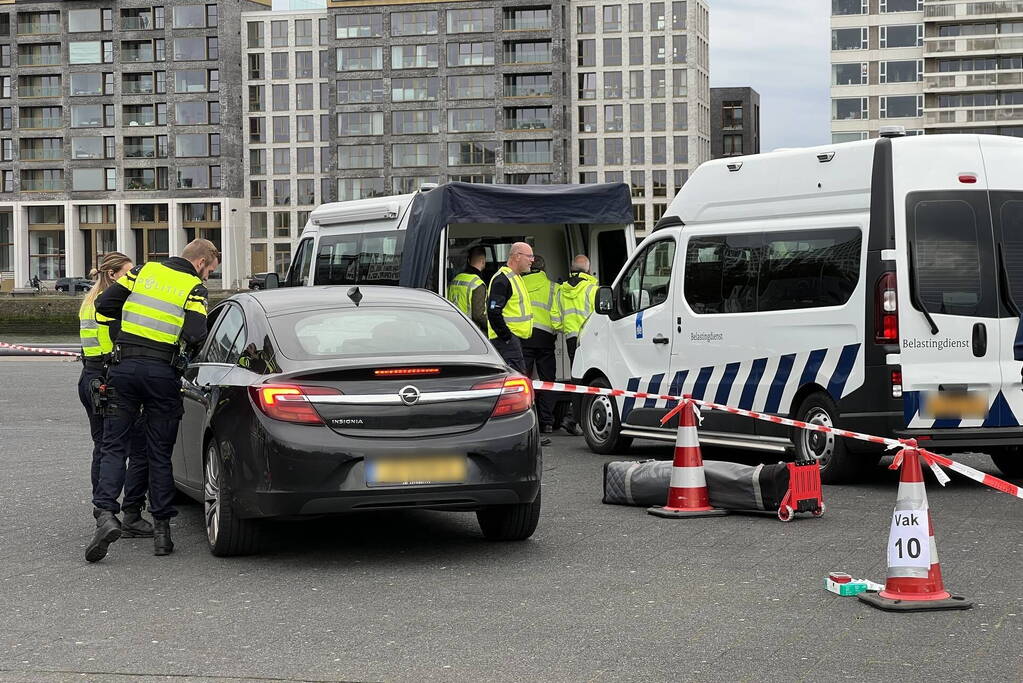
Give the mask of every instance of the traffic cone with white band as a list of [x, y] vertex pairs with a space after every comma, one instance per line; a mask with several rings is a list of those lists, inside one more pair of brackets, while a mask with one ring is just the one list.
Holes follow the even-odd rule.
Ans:
[[674, 458], [666, 505], [648, 508], [649, 514], [668, 518], [727, 515], [727, 510], [717, 509], [710, 506], [696, 422], [696, 405], [689, 400], [687, 396], [678, 409], [671, 412], [665, 419], [669, 419], [673, 413], [678, 412], [680, 416], [674, 452]]
[[897, 459], [901, 457], [900, 479], [888, 545], [888, 567], [885, 589], [877, 593], [860, 593], [859, 599], [877, 608], [888, 611], [915, 611], [969, 609], [973, 603], [964, 598], [952, 595], [944, 589], [920, 461], [921, 454], [913, 447], [904, 448]]

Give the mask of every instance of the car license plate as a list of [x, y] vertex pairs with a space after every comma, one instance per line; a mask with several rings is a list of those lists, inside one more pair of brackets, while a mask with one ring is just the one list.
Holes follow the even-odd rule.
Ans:
[[989, 404], [987, 392], [931, 392], [926, 398], [924, 417], [938, 419], [981, 419], [987, 417]]
[[377, 458], [366, 460], [366, 480], [368, 485], [403, 485], [460, 483], [465, 481], [467, 470], [466, 456], [422, 456], [409, 458]]

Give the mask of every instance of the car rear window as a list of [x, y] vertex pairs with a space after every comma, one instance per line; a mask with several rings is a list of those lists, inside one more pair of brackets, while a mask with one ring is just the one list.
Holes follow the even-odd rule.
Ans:
[[486, 353], [487, 346], [476, 328], [455, 312], [442, 310], [375, 307], [363, 307], [352, 309], [294, 313], [272, 317], [270, 322], [283, 354], [294, 360], [390, 355], [405, 356]]

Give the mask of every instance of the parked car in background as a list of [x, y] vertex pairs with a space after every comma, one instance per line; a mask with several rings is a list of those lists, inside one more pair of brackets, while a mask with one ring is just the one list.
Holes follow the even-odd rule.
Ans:
[[87, 292], [94, 284], [92, 280], [84, 277], [65, 277], [56, 280], [54, 287], [56, 291], [68, 293], [76, 293]]
[[[253, 274], [249, 280], [249, 289], [254, 290], [263, 290], [268, 288], [276, 288], [277, 284], [277, 274], [272, 272], [266, 272]], [[274, 281], [268, 286], [268, 279]]]

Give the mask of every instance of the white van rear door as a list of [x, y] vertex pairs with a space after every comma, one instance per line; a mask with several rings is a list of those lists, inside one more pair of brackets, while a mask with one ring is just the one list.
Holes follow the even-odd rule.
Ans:
[[[957, 189], [908, 193], [906, 200], [905, 231], [896, 237], [899, 256], [899, 317], [905, 415], [908, 428], [930, 430], [998, 426], [1000, 409], [995, 405], [1003, 387], [1000, 360], [1003, 354], [999, 305], [995, 245], [986, 189]], [[971, 187], [984, 187], [980, 182]]]

